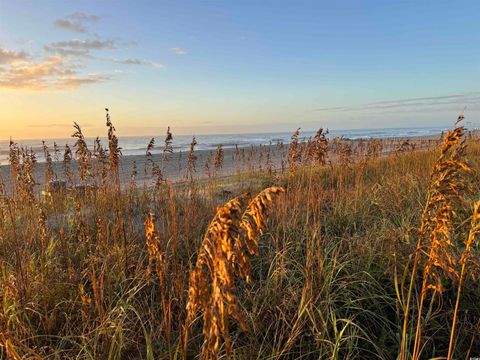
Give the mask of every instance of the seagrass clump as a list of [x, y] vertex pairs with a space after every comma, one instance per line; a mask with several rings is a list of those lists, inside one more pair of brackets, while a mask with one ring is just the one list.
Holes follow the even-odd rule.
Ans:
[[163, 161], [168, 161], [169, 159], [169, 154], [172, 154], [173, 152], [173, 136], [170, 129], [170, 126], [167, 127], [166, 136], [164, 141], [163, 154]]
[[250, 281], [250, 273], [251, 265], [246, 254], [258, 256], [258, 243], [259, 237], [265, 229], [268, 219], [268, 210], [277, 195], [285, 191], [286, 190], [282, 187], [273, 186], [266, 189], [261, 192], [249, 202], [241, 218], [240, 226], [242, 230], [242, 236], [240, 236], [235, 244], [236, 248], [236, 261], [238, 262], [240, 275], [246, 279], [248, 284]]
[[152, 176], [154, 177], [155, 181], [155, 189], [160, 189], [162, 185], [166, 180], [165, 179], [161, 168], [157, 163], [153, 162], [152, 165]]
[[328, 134], [328, 130], [325, 131], [322, 127], [316, 133], [313, 139], [310, 139], [307, 144], [306, 153], [306, 158], [313, 164], [318, 166], [322, 166], [326, 164], [328, 156], [329, 146], [329, 140], [326, 135]]
[[338, 138], [338, 137], [333, 140], [334, 146], [334, 154], [338, 157], [338, 161], [340, 164], [345, 166], [351, 164], [353, 161], [353, 153], [352, 144], [350, 140], [342, 138], [343, 137]]
[[153, 158], [152, 152], [154, 148], [155, 144], [155, 138], [151, 138], [151, 139], [148, 144], [146, 149], [145, 158], [146, 160], [144, 164], [144, 175], [146, 178], [148, 173], [148, 169], [147, 167], [153, 168], [154, 163]]
[[91, 176], [91, 165], [90, 161], [92, 156], [91, 152], [88, 147], [85, 138], [79, 125], [74, 121], [74, 127], [75, 131], [72, 136], [72, 137], [76, 139], [74, 146], [77, 159], [78, 163], [78, 171], [81, 183], [86, 184], [88, 177]]
[[52, 179], [55, 177], [53, 166], [53, 161], [48, 147], [45, 142], [45, 141], [42, 140], [42, 144], [43, 152], [45, 162], [45, 166], [44, 183], [46, 187]]
[[216, 149], [215, 151], [214, 162], [215, 175], [218, 175], [221, 170], [223, 166], [224, 160], [224, 153], [223, 148], [221, 144], [219, 144]]
[[288, 160], [288, 164], [291, 171], [294, 171], [296, 168], [301, 159], [301, 151], [299, 141], [299, 134], [300, 128], [299, 128], [292, 134], [291, 139], [291, 141], [289, 145]]
[[235, 279], [237, 274], [249, 282], [251, 266], [247, 255], [256, 255], [258, 251], [258, 243], [259, 235], [264, 231], [268, 217], [268, 211], [271, 207], [275, 196], [285, 191], [282, 187], [271, 187], [264, 190], [249, 202], [244, 211], [244, 205], [247, 195], [234, 198], [218, 209], [204, 236], [195, 266], [190, 275], [190, 282], [187, 306], [187, 317], [185, 343], [185, 352], [187, 347], [188, 337], [188, 330], [198, 311], [202, 312], [204, 342], [202, 352], [204, 358], [216, 358], [218, 354], [223, 340], [225, 352], [229, 355], [231, 351], [231, 343], [229, 333], [229, 319], [233, 317], [243, 330], [247, 329], [242, 310], [237, 300]]
[[107, 169], [108, 162], [107, 153], [104, 148], [99, 137], [95, 137], [94, 146], [93, 156], [97, 159], [96, 170], [96, 177], [100, 179], [102, 187], [106, 185], [108, 177], [108, 167]]
[[157, 231], [155, 223], [155, 213], [152, 211], [150, 211], [145, 221], [145, 225], [146, 243], [149, 255], [149, 261], [147, 269], [147, 278], [149, 281], [151, 280], [152, 268], [154, 265], [158, 277], [162, 279], [163, 273], [164, 253], [160, 247], [158, 231]]
[[112, 123], [108, 108], [106, 108], [106, 125], [108, 129], [109, 153], [108, 151], [109, 168], [109, 172], [112, 180], [114, 184], [118, 187], [120, 186], [120, 159], [122, 155], [121, 148], [119, 145], [118, 137], [115, 135], [116, 130]]
[[196, 172], [196, 165], [197, 157], [195, 154], [195, 147], [197, 143], [195, 136], [194, 136], [190, 145], [189, 152], [188, 152], [186, 177], [187, 179], [193, 181], [193, 177], [195, 172]]
[[[457, 209], [463, 206], [464, 198], [469, 192], [466, 176], [471, 170], [465, 159], [466, 146], [464, 138], [464, 126], [458, 126], [453, 130], [449, 130], [445, 136], [442, 143], [439, 156], [431, 170], [430, 175], [426, 201], [417, 235], [417, 244], [412, 266], [409, 289], [405, 304], [405, 313], [400, 356], [403, 359], [407, 350], [407, 330], [409, 313], [413, 292], [413, 287], [417, 273], [417, 267], [422, 266], [422, 282], [420, 296], [417, 306], [418, 310], [413, 355], [414, 360], [419, 357], [421, 344], [422, 322], [423, 305], [429, 291], [440, 293], [444, 292], [443, 279], [448, 278], [454, 281], [458, 281], [460, 276], [458, 269], [458, 253], [456, 245], [453, 241], [453, 234], [455, 227], [454, 221], [457, 216]], [[463, 120], [463, 116], [459, 116], [456, 125]]]
[[19, 197], [21, 200], [31, 204], [35, 203], [35, 187], [37, 183], [34, 177], [35, 171], [35, 166], [37, 162], [36, 155], [32, 150], [22, 148], [21, 153], [22, 158], [21, 167], [21, 171], [19, 174]]
[[18, 182], [20, 174], [20, 150], [17, 144], [11, 139], [9, 143], [9, 153], [10, 175], [10, 179], [12, 179], [14, 190], [16, 193], [18, 190]]
[[371, 139], [367, 142], [366, 157], [370, 159], [371, 159], [379, 157], [383, 149], [383, 143], [381, 139]]
[[63, 158], [62, 166], [65, 178], [69, 185], [73, 185], [74, 183], [74, 175], [71, 169], [71, 163], [73, 158], [72, 151], [69, 145], [67, 144], [66, 143]]
[[419, 231], [419, 237], [423, 238], [422, 242], [423, 248], [429, 250], [427, 260], [424, 269], [424, 276], [434, 281], [428, 283], [428, 288], [441, 292], [443, 288], [441, 281], [442, 276], [458, 278], [456, 267], [457, 263], [450, 233], [453, 226], [452, 221], [456, 214], [455, 207], [462, 205], [464, 196], [468, 191], [465, 175], [471, 170], [465, 159], [466, 145], [463, 139], [464, 127], [460, 126], [451, 131], [449, 130], [443, 142], [440, 156], [433, 167], [430, 178], [430, 187], [428, 193], [428, 198]]

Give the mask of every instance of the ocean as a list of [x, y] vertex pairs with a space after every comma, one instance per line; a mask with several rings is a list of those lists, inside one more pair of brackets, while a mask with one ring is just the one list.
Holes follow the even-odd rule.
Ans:
[[[281, 142], [289, 144], [292, 133], [278, 132], [270, 133], [240, 134], [202, 135], [196, 136], [197, 144], [195, 150], [214, 150], [220, 143], [224, 148], [241, 147], [247, 147], [251, 145], [265, 145], [274, 144]], [[426, 128], [408, 128], [365, 129], [345, 130], [329, 130], [328, 138], [342, 137], [352, 139], [385, 138], [425, 136], [438, 135], [445, 131], [447, 127], [430, 127]], [[141, 155], [145, 154], [147, 146], [151, 138], [147, 136], [128, 136], [119, 138], [119, 144], [122, 149], [123, 156], [137, 155]], [[14, 140], [18, 145], [33, 150], [37, 155], [37, 161], [44, 162], [42, 140]], [[192, 139], [191, 135], [178, 135], [173, 134], [173, 145], [174, 151], [188, 151]], [[53, 157], [53, 146], [55, 142], [60, 148], [59, 158], [62, 158], [65, 144], [69, 144], [74, 152], [73, 146], [74, 138], [65, 138], [63, 139], [51, 139], [45, 140], [46, 145], [48, 146]], [[9, 140], [0, 140], [0, 165], [4, 165], [8, 163]], [[155, 147], [153, 153], [161, 152], [162, 147], [164, 144], [164, 136], [155, 136]], [[307, 139], [315, 135], [315, 131], [300, 131], [300, 139]], [[87, 138], [87, 143], [92, 150], [93, 148], [94, 138]], [[109, 148], [106, 139], [102, 138], [103, 147]]]

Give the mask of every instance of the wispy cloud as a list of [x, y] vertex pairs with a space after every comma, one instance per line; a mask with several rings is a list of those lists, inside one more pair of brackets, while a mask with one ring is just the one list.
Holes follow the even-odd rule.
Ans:
[[27, 60], [29, 56], [26, 52], [22, 51], [15, 51], [3, 48], [0, 48], [0, 64], [9, 64], [13, 62]]
[[[134, 56], [126, 58], [99, 57], [98, 53], [103, 52], [108, 53], [120, 50], [127, 51], [135, 43], [116, 38], [112, 39], [105, 39], [88, 31], [87, 26], [101, 20], [100, 16], [76, 12], [54, 22], [56, 27], [79, 33], [88, 33], [87, 39], [77, 38], [48, 43], [43, 45], [43, 53], [35, 57], [24, 51], [17, 51], [0, 47], [0, 89], [34, 91], [54, 89], [61, 90], [75, 89], [82, 86], [101, 83], [115, 79], [122, 70], [115, 70], [108, 73], [98, 73], [91, 70], [97, 60], [106, 60], [117, 64], [142, 66], [157, 69], [165, 68], [163, 64]], [[186, 53], [181, 48], [171, 49], [179, 54]]]
[[165, 66], [159, 63], [157, 63], [152, 61], [136, 58], [128, 58], [126, 59], [121, 59], [123, 60], [117, 59], [112, 59], [113, 62], [121, 64], [132, 65], [137, 65], [150, 67], [157, 68], [164, 68]]
[[170, 51], [178, 55], [182, 55], [186, 54], [186, 51], [184, 49], [177, 47], [169, 49], [172, 50]]
[[12, 63], [9, 67], [1, 72], [0, 81], [0, 88], [7, 89], [27, 90], [34, 91], [49, 89], [72, 89], [87, 84], [91, 84], [103, 82], [112, 78], [107, 74], [96, 74], [82, 75], [78, 74], [76, 65], [66, 62], [64, 57], [60, 56], [50, 56], [37, 63], [31, 62]]
[[55, 86], [59, 89], [71, 89], [76, 88], [82, 85], [86, 85], [93, 84], [102, 83], [112, 79], [112, 76], [108, 74], [89, 74], [82, 76], [76, 76], [64, 77], [56, 81]]
[[44, 46], [44, 49], [49, 52], [59, 54], [65, 56], [88, 56], [92, 50], [113, 50], [118, 49], [119, 45], [118, 41], [114, 40], [86, 39], [88, 40], [72, 39], [73, 40], [54, 42], [48, 45]]
[[79, 33], [83, 33], [87, 32], [86, 23], [94, 23], [100, 20], [100, 16], [86, 14], [81, 12], [76, 12], [61, 19], [57, 19], [54, 23], [55, 26], [59, 28]]
[[75, 12], [70, 15], [66, 17], [69, 19], [71, 19], [75, 21], [94, 22], [96, 22], [100, 20], [100, 16], [99, 16], [88, 14], [81, 12]]
[[392, 100], [367, 103], [362, 105], [350, 106], [322, 107], [324, 108], [313, 109], [316, 111], [329, 112], [343, 112], [360, 111], [377, 110], [400, 109], [411, 109], [425, 107], [435, 107], [449, 105], [454, 105], [463, 106], [480, 104], [480, 92], [471, 92], [473, 93], [458, 94], [430, 97], [423, 97]]
[[70, 75], [73, 73], [73, 69], [66, 68], [64, 58], [60, 56], [53, 56], [45, 58], [41, 63], [24, 62], [17, 64], [13, 64], [3, 72], [0, 78], [0, 88], [19, 89], [23, 89], [40, 90], [49, 87], [52, 78]]

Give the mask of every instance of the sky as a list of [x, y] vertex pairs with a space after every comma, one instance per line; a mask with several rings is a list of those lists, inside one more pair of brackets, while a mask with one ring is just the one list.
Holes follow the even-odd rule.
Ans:
[[471, 126], [480, 124], [480, 1], [300, 1], [267, 0], [211, 1], [8, 0], [0, 0], [0, 139], [65, 138], [73, 132], [72, 122], [78, 122], [88, 137], [105, 133], [104, 107], [108, 107], [119, 135], [161, 135], [169, 125], [176, 134], [251, 133], [277, 131], [314, 130], [320, 127], [335, 129], [427, 127], [450, 125], [462, 111]]

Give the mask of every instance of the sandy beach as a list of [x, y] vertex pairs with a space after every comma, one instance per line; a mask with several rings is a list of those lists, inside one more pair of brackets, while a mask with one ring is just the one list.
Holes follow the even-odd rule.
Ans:
[[[261, 170], [279, 170], [286, 166], [288, 161], [288, 144], [276, 144], [223, 149], [223, 165], [216, 173], [214, 166], [215, 150], [201, 150], [195, 151], [196, 160], [193, 177], [198, 180], [213, 177], [225, 177], [246, 172], [252, 173]], [[188, 152], [175, 152], [167, 155], [154, 153], [150, 159], [143, 155], [122, 156], [120, 166], [120, 178], [122, 186], [129, 184], [132, 179], [133, 170], [135, 165], [137, 174], [135, 178], [138, 185], [153, 185], [157, 177], [152, 174], [152, 160], [161, 168], [163, 178], [175, 182], [188, 179], [187, 168]], [[399, 151], [410, 151], [430, 148], [438, 144], [439, 136], [427, 136], [429, 137], [392, 138], [369, 140], [330, 139], [328, 162], [337, 162], [336, 148], [341, 144], [350, 144], [352, 151], [352, 157], [367, 155], [369, 145], [376, 141], [377, 144], [381, 144], [375, 156], [380, 156]], [[34, 179], [38, 190], [44, 189], [45, 169], [45, 163], [39, 161], [35, 167]], [[63, 161], [54, 161], [53, 166], [56, 180], [65, 180]], [[10, 186], [10, 165], [5, 165], [0, 168], [1, 175], [8, 193]], [[75, 183], [79, 183], [77, 167], [77, 161], [73, 160], [70, 166], [75, 178]], [[92, 175], [101, 172], [94, 158], [91, 163], [91, 171]], [[300, 146], [305, 146], [305, 143], [300, 143]], [[94, 183], [92, 179], [89, 183]]]
[[[214, 160], [215, 152], [210, 150], [201, 150], [195, 151], [195, 169], [192, 173], [195, 179], [203, 179], [215, 176], [219, 177], [228, 176], [248, 170], [254, 171], [270, 167], [274, 169], [281, 168], [282, 162], [288, 151], [288, 145], [280, 146], [274, 145], [270, 146], [260, 146], [241, 148], [228, 148], [223, 150], [223, 167], [215, 173]], [[176, 152], [166, 154], [153, 154], [150, 159], [143, 155], [122, 156], [120, 164], [120, 178], [122, 186], [131, 183], [133, 172], [135, 165], [137, 173], [135, 179], [138, 185], [152, 185], [157, 180], [152, 171], [152, 161], [161, 168], [163, 178], [174, 182], [188, 179], [187, 169], [188, 153], [184, 152]], [[43, 189], [45, 181], [45, 175], [46, 162], [37, 162], [35, 168], [34, 179], [39, 189]], [[61, 181], [66, 180], [63, 161], [54, 161], [53, 166], [55, 178]], [[8, 193], [10, 186], [10, 165], [0, 166], [0, 174]], [[79, 183], [78, 172], [77, 168], [78, 164], [77, 160], [72, 160], [70, 167], [75, 178], [75, 183]], [[101, 171], [96, 160], [92, 157], [91, 166], [91, 172], [94, 178]], [[88, 182], [93, 184], [93, 179]]]

